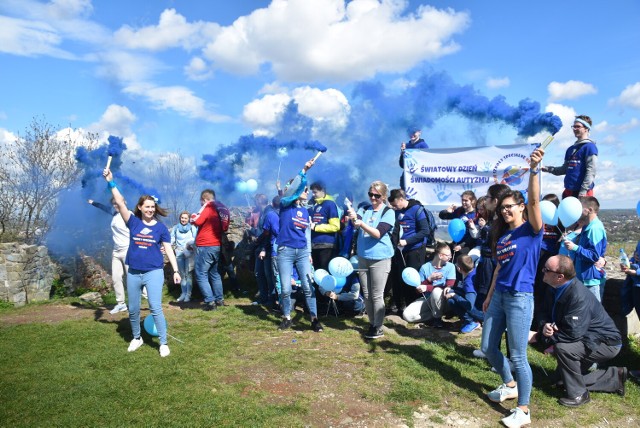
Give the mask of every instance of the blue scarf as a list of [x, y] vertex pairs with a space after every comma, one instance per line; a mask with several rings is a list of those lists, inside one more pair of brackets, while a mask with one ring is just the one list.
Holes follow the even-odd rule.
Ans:
[[178, 223], [177, 227], [177, 231], [184, 234], [185, 233], [189, 232], [191, 229], [192, 225], [188, 223], [185, 225], [180, 224], [182, 223]]

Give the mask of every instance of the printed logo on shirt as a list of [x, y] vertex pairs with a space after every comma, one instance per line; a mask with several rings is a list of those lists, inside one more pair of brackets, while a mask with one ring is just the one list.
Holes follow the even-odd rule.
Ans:
[[515, 243], [510, 240], [512, 234], [508, 234], [500, 240], [498, 241], [496, 250], [497, 258], [498, 262], [502, 265], [508, 263], [515, 254], [517, 247]]

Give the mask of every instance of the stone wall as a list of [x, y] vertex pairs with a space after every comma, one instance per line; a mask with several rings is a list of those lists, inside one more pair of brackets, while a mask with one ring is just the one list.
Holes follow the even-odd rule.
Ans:
[[16, 243], [0, 243], [0, 300], [10, 302], [17, 306], [22, 306], [28, 303], [40, 300], [48, 300], [53, 282], [57, 274], [57, 266], [50, 258], [46, 247]]

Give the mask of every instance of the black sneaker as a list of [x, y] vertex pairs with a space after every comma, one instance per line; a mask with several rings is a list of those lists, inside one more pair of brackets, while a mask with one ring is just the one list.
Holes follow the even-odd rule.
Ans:
[[374, 329], [366, 334], [365, 333], [365, 338], [370, 339], [376, 339], [380, 338], [384, 336], [384, 333], [381, 327], [379, 328], [372, 328]]
[[290, 319], [284, 318], [281, 322], [278, 328], [280, 330], [284, 330], [289, 329], [292, 325], [292, 320]]
[[315, 318], [311, 323], [313, 331], [316, 332], [321, 332], [323, 331], [323, 327], [318, 318]]
[[228, 304], [223, 300], [218, 300], [220, 301], [216, 301], [215, 304], [217, 306], [228, 306]]
[[203, 308], [204, 311], [212, 311], [217, 309], [216, 305], [214, 302], [205, 303], [205, 304]]

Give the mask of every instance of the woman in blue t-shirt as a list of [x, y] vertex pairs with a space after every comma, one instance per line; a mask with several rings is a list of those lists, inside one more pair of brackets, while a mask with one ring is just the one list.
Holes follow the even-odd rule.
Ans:
[[324, 328], [317, 317], [317, 307], [315, 295], [315, 291], [312, 287], [309, 279], [311, 275], [311, 244], [310, 217], [307, 208], [303, 206], [302, 202], [307, 200], [308, 192], [306, 172], [314, 165], [314, 159], [308, 161], [296, 177], [289, 182], [280, 201], [279, 224], [279, 230], [277, 238], [277, 265], [280, 278], [282, 311], [283, 317], [278, 329], [283, 330], [289, 329], [292, 325], [291, 314], [292, 309], [291, 302], [291, 282], [294, 266], [297, 270], [311, 318], [311, 325], [314, 332], [322, 332]]
[[114, 202], [118, 206], [120, 214], [130, 232], [130, 242], [125, 262], [129, 267], [127, 275], [127, 288], [129, 308], [129, 316], [133, 337], [128, 348], [128, 352], [134, 352], [144, 344], [141, 336], [140, 315], [141, 292], [143, 287], [147, 288], [150, 310], [158, 333], [160, 344], [159, 352], [161, 357], [167, 357], [170, 353], [167, 343], [166, 321], [162, 309], [162, 289], [164, 282], [164, 259], [161, 250], [161, 246], [168, 258], [173, 269], [173, 282], [180, 285], [181, 279], [175, 255], [172, 248], [169, 230], [164, 224], [158, 221], [158, 215], [167, 216], [167, 211], [157, 205], [156, 197], [148, 195], [141, 196], [132, 215], [128, 208], [122, 195], [113, 180], [113, 175], [109, 169], [104, 169], [103, 175], [111, 190]]
[[394, 251], [390, 236], [390, 232], [395, 224], [395, 212], [386, 205], [388, 188], [382, 181], [375, 181], [369, 186], [368, 195], [372, 205], [359, 209], [357, 213], [351, 207], [348, 211], [349, 217], [357, 229], [357, 247], [358, 265], [361, 270], [359, 274], [367, 314], [370, 324], [369, 330], [365, 333], [365, 338], [376, 339], [384, 335], [382, 328], [385, 313], [384, 296], [384, 290], [391, 267], [391, 261]]
[[[488, 398], [495, 402], [502, 402], [508, 399], [518, 398], [518, 405], [502, 422], [508, 426], [520, 426], [531, 423], [529, 405], [532, 382], [532, 373], [527, 358], [528, 335], [533, 315], [533, 300], [534, 282], [541, 246], [543, 225], [540, 209], [539, 165], [545, 152], [537, 148], [531, 155], [527, 206], [520, 191], [511, 191], [502, 195], [497, 204], [498, 215], [492, 226], [491, 235], [491, 245], [497, 264], [490, 289], [483, 305], [485, 316], [481, 346], [490, 363], [502, 377], [503, 384], [493, 391], [488, 393]], [[515, 381], [512, 375], [507, 358], [502, 354], [500, 347], [501, 337], [505, 330], [512, 363], [515, 368]]]

